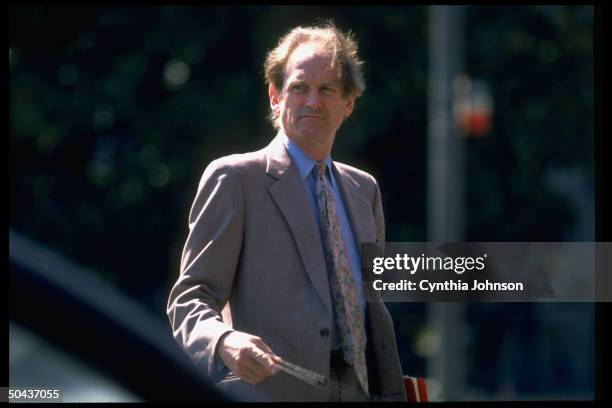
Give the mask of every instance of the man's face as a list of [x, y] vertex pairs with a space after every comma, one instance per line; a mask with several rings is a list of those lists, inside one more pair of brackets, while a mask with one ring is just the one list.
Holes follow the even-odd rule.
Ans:
[[351, 114], [356, 96], [352, 95], [345, 98], [342, 93], [343, 89], [340, 80], [339, 72], [340, 68], [331, 69], [331, 56], [315, 44], [307, 43], [299, 46], [291, 53], [286, 65], [283, 88], [280, 92], [270, 85], [269, 92], [271, 107], [279, 112], [280, 124], [286, 135], [308, 153], [314, 149], [331, 149], [336, 133], [343, 119]]

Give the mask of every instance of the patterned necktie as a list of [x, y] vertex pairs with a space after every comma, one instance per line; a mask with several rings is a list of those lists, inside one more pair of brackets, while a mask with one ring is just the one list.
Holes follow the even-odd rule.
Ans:
[[331, 292], [337, 316], [337, 324], [343, 344], [343, 355], [346, 362], [353, 366], [361, 386], [367, 395], [369, 395], [365, 354], [366, 340], [365, 327], [361, 309], [358, 301], [356, 287], [351, 271], [348, 257], [331, 190], [326, 182], [325, 171], [326, 167], [325, 163], [317, 161], [314, 168], [317, 203], [322, 230], [326, 263], [329, 273]]

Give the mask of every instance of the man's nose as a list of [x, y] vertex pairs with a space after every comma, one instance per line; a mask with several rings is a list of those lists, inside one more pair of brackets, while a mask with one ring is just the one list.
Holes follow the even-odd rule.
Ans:
[[317, 90], [311, 90], [307, 95], [305, 105], [306, 103], [306, 106], [312, 109], [316, 109], [320, 107], [321, 103], [320, 96]]

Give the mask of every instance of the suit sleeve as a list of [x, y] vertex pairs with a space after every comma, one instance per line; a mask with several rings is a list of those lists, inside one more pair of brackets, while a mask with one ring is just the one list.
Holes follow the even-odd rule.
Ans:
[[215, 362], [215, 350], [220, 337], [232, 329], [222, 318], [221, 311], [230, 296], [242, 245], [244, 217], [244, 202], [242, 190], [238, 176], [230, 165], [215, 160], [205, 170], [189, 215], [189, 233], [182, 252], [180, 275], [170, 293], [167, 306], [167, 312], [175, 340], [192, 361], [207, 374], [214, 378], [218, 372]]

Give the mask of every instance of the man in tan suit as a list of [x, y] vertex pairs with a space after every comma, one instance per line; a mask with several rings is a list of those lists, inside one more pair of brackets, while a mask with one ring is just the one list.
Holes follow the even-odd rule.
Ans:
[[[406, 400], [392, 319], [378, 293], [367, 285], [361, 274], [359, 248], [365, 242], [384, 244], [384, 221], [380, 193], [375, 179], [367, 173], [341, 163], [331, 161], [330, 153], [338, 127], [352, 112], [356, 99], [365, 89], [355, 41], [331, 24], [320, 27], [297, 27], [281, 39], [278, 46], [268, 54], [264, 68], [269, 89], [271, 119], [278, 133], [270, 144], [259, 151], [220, 158], [210, 163], [204, 172], [189, 217], [189, 233], [184, 247], [180, 275], [169, 296], [167, 311], [176, 341], [195, 363], [211, 377], [221, 389], [240, 399], [256, 401], [330, 401]], [[325, 376], [328, 381], [319, 386], [309, 384], [278, 369], [282, 359]]]

